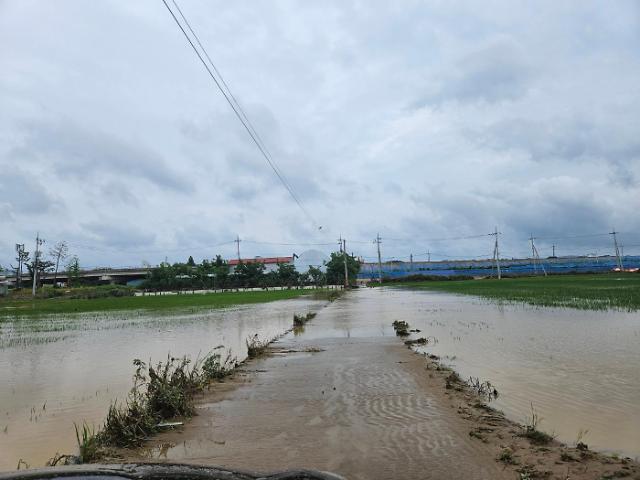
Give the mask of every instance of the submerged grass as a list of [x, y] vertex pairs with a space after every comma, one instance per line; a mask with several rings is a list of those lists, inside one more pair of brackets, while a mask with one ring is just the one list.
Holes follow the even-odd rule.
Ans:
[[145, 310], [156, 311], [169, 309], [202, 308], [220, 308], [233, 305], [261, 303], [294, 298], [315, 292], [308, 290], [293, 290], [284, 290], [254, 291], [246, 292], [228, 292], [201, 294], [134, 296], [98, 298], [39, 298], [33, 299], [15, 298], [0, 299], [0, 320], [4, 317], [32, 316], [56, 314], [107, 311], [132, 310]]
[[544, 307], [565, 307], [588, 310], [598, 310], [617, 309], [629, 311], [640, 311], [640, 274], [628, 273], [608, 273], [606, 274], [566, 275], [494, 279], [433, 281], [398, 283], [394, 284], [412, 288], [416, 288], [480, 296], [488, 299], [513, 303], [523, 303]]

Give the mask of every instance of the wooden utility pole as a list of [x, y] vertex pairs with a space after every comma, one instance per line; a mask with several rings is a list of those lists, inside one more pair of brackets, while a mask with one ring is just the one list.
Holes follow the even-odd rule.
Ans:
[[381, 238], [378, 232], [375, 242], [377, 245], [378, 267], [378, 272], [379, 282], [381, 286], [382, 284], [383, 279], [382, 274], [381, 253], [380, 246], [381, 242]]

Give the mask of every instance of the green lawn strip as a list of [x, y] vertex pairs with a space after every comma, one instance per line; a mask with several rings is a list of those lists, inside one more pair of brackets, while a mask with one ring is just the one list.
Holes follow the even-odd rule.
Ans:
[[175, 295], [114, 297], [91, 299], [79, 299], [59, 298], [28, 300], [0, 300], [0, 317], [31, 316], [54, 314], [130, 310], [175, 310], [217, 308], [243, 304], [261, 303], [294, 298], [307, 294], [312, 294], [313, 290], [273, 290], [271, 291], [232, 292], [201, 294], [187, 294]]
[[564, 307], [593, 310], [618, 309], [630, 311], [640, 310], [640, 274], [611, 274], [581, 275], [565, 275], [494, 279], [410, 282], [394, 284], [399, 286], [479, 296], [489, 299], [514, 303], [525, 303], [536, 306], [555, 307]]

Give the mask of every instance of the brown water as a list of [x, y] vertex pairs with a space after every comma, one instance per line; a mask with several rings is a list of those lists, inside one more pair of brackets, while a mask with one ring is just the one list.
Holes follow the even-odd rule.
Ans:
[[[421, 331], [420, 336], [434, 335], [439, 342], [424, 349], [444, 357], [465, 377], [472, 376], [493, 382], [501, 393], [494, 405], [516, 420], [525, 422], [531, 413], [531, 402], [543, 420], [540, 427], [571, 444], [581, 429], [590, 430], [583, 440], [593, 448], [618, 452], [635, 457], [640, 455], [640, 315], [618, 312], [594, 312], [495, 305], [472, 297], [387, 288], [355, 290], [320, 314], [303, 334], [307, 338], [354, 337], [392, 337], [392, 320], [405, 320]], [[321, 303], [300, 299], [191, 315], [153, 317], [130, 313], [114, 316], [87, 316], [0, 323], [0, 470], [15, 468], [18, 458], [39, 466], [56, 452], [69, 452], [75, 449], [73, 422], [100, 423], [112, 398], [122, 398], [131, 386], [132, 358], [161, 359], [168, 353], [198, 355], [220, 344], [231, 348], [241, 359], [245, 354], [244, 340], [250, 335], [273, 336], [290, 327], [292, 313], [318, 308]]]
[[126, 312], [115, 314], [86, 314], [0, 322], [0, 471], [15, 469], [19, 459], [24, 459], [31, 467], [41, 466], [56, 453], [74, 453], [76, 449], [74, 422], [80, 424], [85, 421], [90, 425], [100, 426], [113, 399], [124, 399], [132, 384], [133, 358], [157, 361], [166, 359], [168, 353], [176, 355], [202, 356], [221, 344], [240, 360], [246, 357], [246, 338], [257, 333], [260, 338], [273, 338], [292, 326], [292, 315], [318, 309], [324, 302], [300, 298], [291, 300], [201, 312], [196, 314], [154, 316], [137, 312]]
[[413, 336], [435, 336], [438, 341], [423, 350], [440, 356], [466, 379], [471, 376], [490, 381], [498, 388], [500, 396], [491, 404], [515, 420], [524, 423], [530, 419], [532, 406], [542, 420], [538, 428], [553, 434], [566, 443], [574, 444], [581, 429], [589, 432], [581, 439], [592, 448], [623, 454], [635, 458], [640, 456], [640, 313], [585, 311], [566, 309], [536, 308], [518, 305], [500, 305], [474, 297], [394, 288], [360, 290], [351, 293], [349, 300], [339, 303], [343, 311], [330, 317], [330, 321], [307, 333], [317, 337], [342, 336], [365, 337], [395, 335], [390, 324], [394, 320], [404, 320], [422, 332]]

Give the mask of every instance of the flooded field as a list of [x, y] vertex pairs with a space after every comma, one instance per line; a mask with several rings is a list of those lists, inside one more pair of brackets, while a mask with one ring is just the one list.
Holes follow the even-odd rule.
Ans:
[[438, 341], [423, 350], [439, 355], [465, 378], [471, 376], [490, 381], [498, 388], [500, 396], [491, 404], [516, 421], [526, 423], [531, 416], [531, 405], [542, 419], [540, 428], [555, 435], [564, 442], [573, 444], [581, 431], [588, 431], [581, 440], [593, 448], [635, 457], [640, 454], [640, 313], [611, 312], [537, 308], [514, 305], [499, 305], [472, 297], [395, 288], [359, 290], [351, 293], [322, 313], [313, 327], [304, 334], [318, 337], [339, 336], [367, 337], [395, 335], [390, 323], [395, 319], [408, 321], [412, 327], [422, 330], [417, 336], [435, 336]]
[[[525, 422], [531, 416], [531, 404], [543, 420], [539, 428], [555, 434], [566, 443], [575, 443], [580, 431], [589, 431], [581, 439], [592, 448], [638, 457], [640, 453], [640, 313], [596, 312], [561, 309], [543, 309], [512, 305], [502, 306], [472, 297], [392, 288], [355, 290], [323, 310], [300, 334], [307, 339], [346, 337], [393, 337], [392, 320], [404, 320], [422, 331], [419, 336], [435, 336], [438, 342], [424, 349], [441, 356], [465, 378], [472, 376], [491, 381], [501, 393], [492, 404], [516, 421]], [[256, 333], [265, 339], [290, 328], [293, 313], [319, 309], [323, 302], [299, 299], [187, 315], [151, 316], [134, 313], [1, 322], [0, 330], [0, 470], [13, 469], [21, 457], [33, 466], [41, 465], [55, 453], [75, 451], [74, 421], [100, 425], [111, 399], [124, 397], [131, 385], [133, 358], [161, 360], [169, 353], [196, 356], [222, 344], [240, 358], [245, 356], [245, 338]]]
[[257, 333], [261, 338], [273, 337], [291, 327], [293, 314], [320, 308], [324, 302], [301, 298], [289, 300], [180, 315], [153, 315], [134, 312], [41, 318], [0, 321], [0, 471], [14, 469], [21, 458], [32, 466], [41, 466], [57, 452], [72, 452], [76, 450], [74, 424], [85, 421], [96, 426], [101, 424], [113, 399], [123, 399], [131, 387], [134, 358], [157, 361], [165, 359], [168, 353], [179, 355], [187, 354], [194, 358], [222, 344], [241, 360], [246, 356], [246, 338]]

